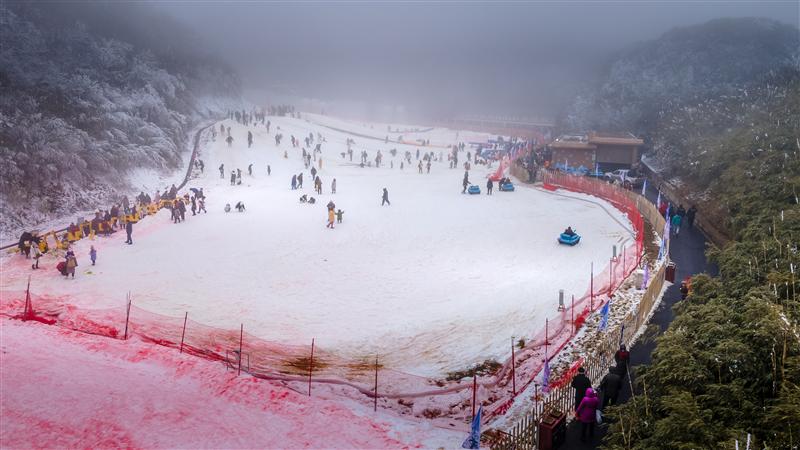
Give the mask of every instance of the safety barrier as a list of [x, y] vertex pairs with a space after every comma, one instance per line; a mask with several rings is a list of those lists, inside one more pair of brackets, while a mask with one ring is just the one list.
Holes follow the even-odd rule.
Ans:
[[[469, 420], [474, 406], [473, 397], [483, 406], [485, 421], [504, 414], [543, 368], [545, 358], [552, 358], [574, 337], [589, 314], [599, 309], [640, 263], [645, 225], [632, 199], [612, 189], [577, 184], [574, 189], [598, 188], [594, 191], [629, 215], [637, 238], [622, 250], [618, 258], [610, 261], [602, 270], [590, 272], [589, 288], [583, 295], [574, 297], [566, 307], [546, 320], [544, 328], [524, 338], [524, 343], [510, 349], [511, 356], [494, 370], [468, 375], [456, 380], [436, 379], [410, 374], [384, 366], [379, 357], [357, 359], [342, 357], [311, 342], [305, 345], [292, 345], [264, 340], [247, 333], [243, 329], [229, 330], [212, 327], [192, 320], [188, 317], [171, 317], [154, 313], [130, 304], [103, 310], [79, 310], [59, 300], [37, 295], [22, 304], [21, 295], [6, 292], [1, 296], [0, 312], [18, 318], [39, 320], [78, 331], [120, 339], [135, 335], [144, 340], [178, 349], [202, 357], [236, 365], [243, 360], [250, 361], [245, 371], [257, 377], [306, 384], [310, 393], [314, 384], [340, 385], [361, 394], [358, 398], [371, 400], [377, 409], [379, 399], [382, 406], [416, 414], [428, 418], [444, 417]], [[411, 408], [416, 401], [425, 407]]]
[[[544, 415], [552, 412], [565, 413], [569, 419], [574, 409], [574, 392], [570, 384], [579, 367], [584, 367], [587, 377], [597, 385], [613, 362], [613, 356], [620, 343], [632, 345], [640, 329], [647, 321], [654, 310], [662, 291], [666, 265], [669, 255], [652, 276], [640, 300], [632, 311], [608, 330], [600, 343], [585, 358], [581, 358], [574, 362], [560, 378], [550, 384], [548, 393], [536, 396], [534, 405], [509, 431], [493, 433], [489, 438], [489, 447], [499, 450], [534, 450], [539, 448], [539, 426]], [[596, 180], [551, 172], [543, 173], [544, 184], [579, 192], [582, 192], [600, 196], [618, 205], [624, 205], [625, 210], [634, 205], [640, 217], [644, 217], [656, 231], [664, 229], [665, 220], [654, 205], [636, 193]]]
[[[86, 237], [95, 237], [92, 233], [105, 232], [111, 232], [116, 224], [124, 224], [128, 221], [135, 223], [147, 215], [153, 214], [166, 205], [163, 201], [156, 204], [155, 202], [148, 205], [141, 205], [144, 211], [137, 211], [134, 204], [133, 212], [107, 221], [101, 221], [94, 228], [91, 221], [75, 224], [78, 230], [70, 230], [71, 226], [49, 231], [39, 236], [44, 243], [40, 248], [43, 253], [50, 248], [64, 249], [68, 247], [70, 243]], [[188, 182], [198, 154], [200, 138], [203, 132], [216, 122], [212, 122], [200, 128], [195, 134], [193, 141], [193, 148], [187, 170], [183, 180], [176, 189], [181, 190]], [[13, 249], [9, 252], [19, 251], [17, 243], [1, 245], [0, 250]], [[47, 241], [47, 237], [52, 237], [55, 242], [51, 248]], [[63, 232], [61, 239], [57, 236]]]

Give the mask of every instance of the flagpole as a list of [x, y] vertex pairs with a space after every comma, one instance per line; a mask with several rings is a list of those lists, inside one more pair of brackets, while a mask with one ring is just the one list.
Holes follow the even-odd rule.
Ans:
[[474, 421], [475, 413], [476, 398], [477, 382], [476, 376], [474, 373], [473, 378], [473, 389], [472, 410], [472, 418]]
[[515, 355], [514, 342], [514, 338], [512, 335], [511, 342], [511, 351], [512, 355], [511, 362], [511, 368], [512, 388], [512, 392], [513, 396], [516, 396], [515, 372]]
[[593, 310], [593, 299], [594, 295], [593, 290], [593, 261], [591, 262], [590, 277], [590, 312], [594, 311]]

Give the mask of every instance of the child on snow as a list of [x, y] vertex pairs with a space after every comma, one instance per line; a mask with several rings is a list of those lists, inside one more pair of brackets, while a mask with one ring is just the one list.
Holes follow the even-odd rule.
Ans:
[[96, 262], [97, 254], [97, 253], [96, 249], [92, 246], [90, 246], [90, 250], [89, 255], [92, 262], [92, 266], [94, 266]]
[[343, 211], [340, 209], [338, 209], [336, 213], [337, 221], [337, 223], [341, 224], [342, 222], [342, 218], [344, 211]]
[[334, 221], [335, 215], [334, 211], [331, 207], [329, 210], [328, 208], [328, 222], [326, 226], [328, 228], [334, 229]]

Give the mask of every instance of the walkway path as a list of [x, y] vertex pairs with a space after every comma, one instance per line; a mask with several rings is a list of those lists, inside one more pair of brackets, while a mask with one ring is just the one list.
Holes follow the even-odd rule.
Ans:
[[[705, 272], [713, 275], [717, 275], [717, 268], [706, 260], [705, 253], [706, 238], [698, 228], [684, 228], [678, 237], [673, 237], [670, 249], [671, 260], [676, 263], [676, 283], [668, 287], [661, 303], [651, 319], [650, 324], [659, 324], [662, 334], [674, 318], [672, 308], [680, 299], [679, 285], [681, 280], [688, 276]], [[594, 449], [600, 445], [603, 435], [608, 431], [605, 426], [597, 427], [593, 441], [585, 443], [580, 442], [581, 423], [574, 421], [568, 426], [566, 444], [560, 449]], [[651, 354], [655, 347], [655, 343], [638, 341], [631, 349], [631, 366], [651, 364]], [[630, 384], [625, 383], [620, 394], [620, 401], [626, 401], [631, 397]], [[648, 199], [655, 203], [657, 192], [652, 187], [647, 193]], [[597, 386], [601, 380], [592, 380], [593, 385]]]

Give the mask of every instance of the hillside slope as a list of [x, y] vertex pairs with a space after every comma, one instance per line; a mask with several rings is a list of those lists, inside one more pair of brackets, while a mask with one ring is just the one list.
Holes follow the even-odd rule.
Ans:
[[[48, 5], [21, 2], [2, 4], [3, 25], [0, 29], [0, 181], [0, 228], [5, 231], [76, 211], [104, 206], [116, 192], [130, 190], [125, 176], [134, 168], [169, 170], [180, 167], [188, 131], [204, 118], [218, 115], [225, 105], [238, 101], [239, 91], [237, 78], [229, 69], [209, 58], [185, 52], [168, 41], [182, 35], [168, 23], [149, 22], [153, 27], [151, 31], [124, 29], [120, 10], [93, 9], [90, 4]], [[152, 33], [165, 41], [162, 49], [154, 39], [139, 39], [143, 33]], [[139, 8], [131, 7], [122, 10], [129, 18], [145, 12]]]

